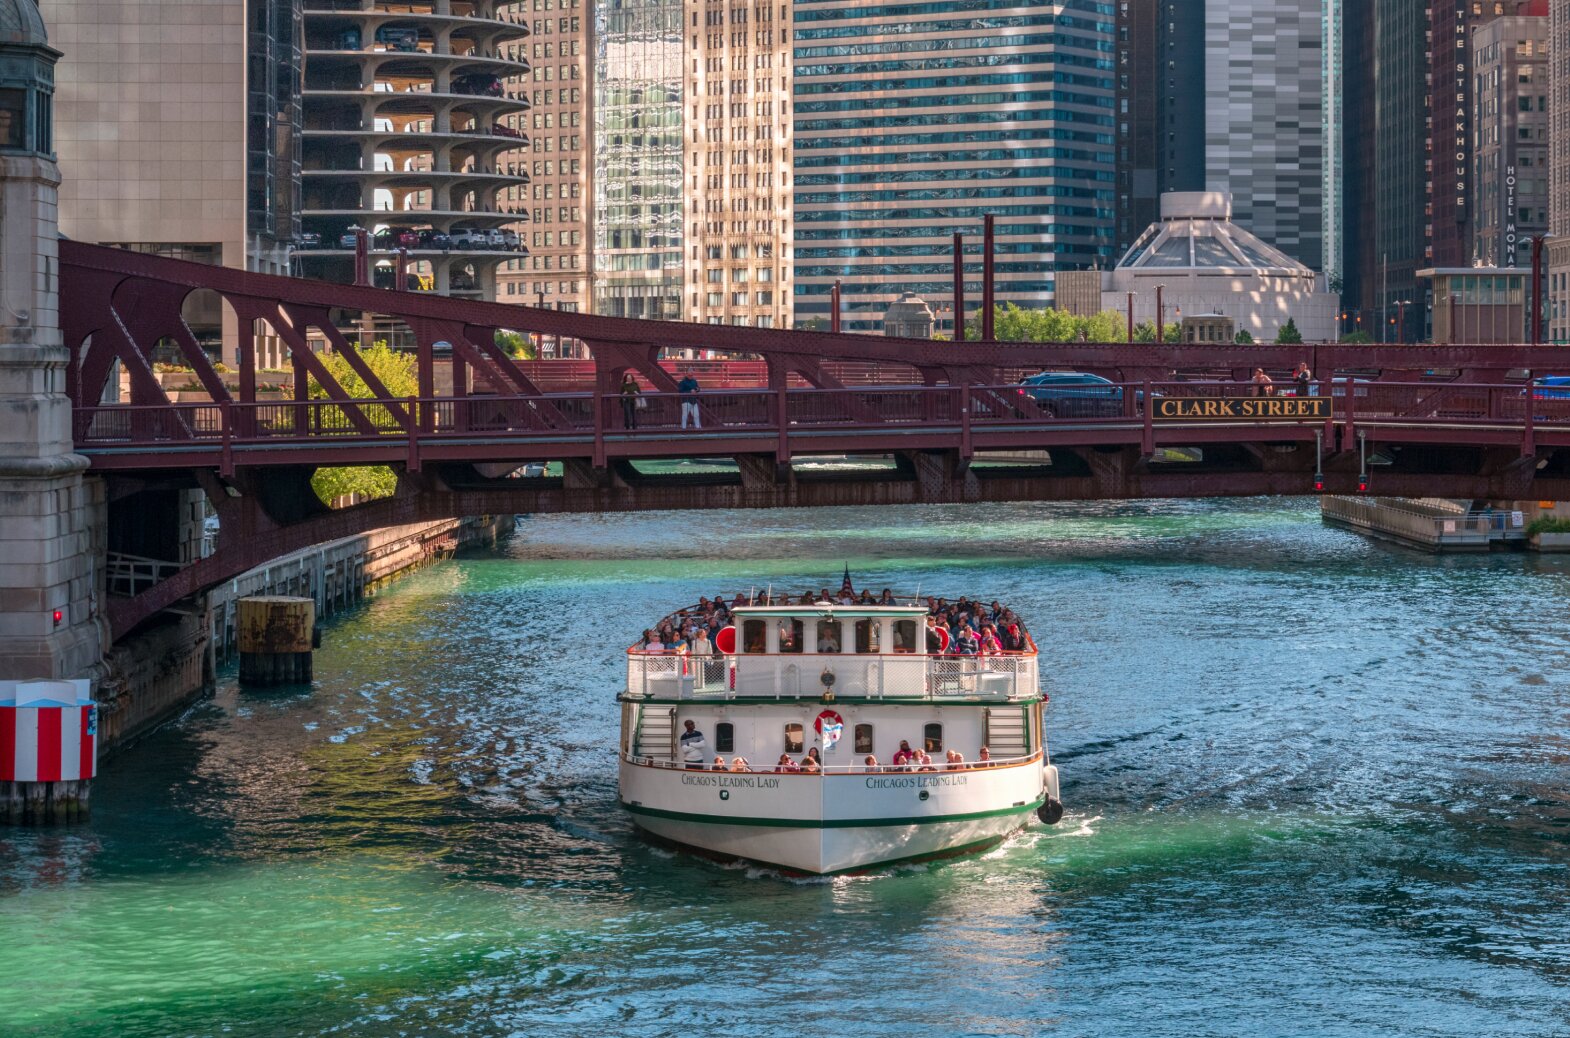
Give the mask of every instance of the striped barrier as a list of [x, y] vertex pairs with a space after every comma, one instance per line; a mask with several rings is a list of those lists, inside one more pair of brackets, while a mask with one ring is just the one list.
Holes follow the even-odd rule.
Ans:
[[97, 735], [97, 709], [91, 698], [89, 680], [0, 682], [0, 782], [68, 782], [94, 778], [96, 771]]

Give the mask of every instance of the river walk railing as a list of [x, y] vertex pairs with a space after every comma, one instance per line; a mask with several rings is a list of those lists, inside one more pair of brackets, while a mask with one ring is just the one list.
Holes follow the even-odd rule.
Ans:
[[619, 752], [618, 756], [628, 764], [660, 770], [692, 771], [713, 774], [763, 774], [814, 777], [880, 774], [906, 774], [915, 776], [1000, 769], [1039, 763], [1042, 759], [1042, 752], [1038, 750], [1024, 756], [955, 762], [934, 760], [930, 765], [898, 765], [882, 763], [870, 766], [863, 763], [847, 765], [826, 765], [815, 771], [790, 770], [770, 762], [752, 763], [744, 769], [718, 768], [709, 763], [698, 765], [675, 760]]
[[628, 651], [627, 693], [628, 697], [679, 700], [704, 700], [819, 697], [826, 691], [852, 698], [914, 698], [1003, 701], [1036, 696], [1038, 687], [1037, 656], [1033, 653], [1003, 653], [973, 656], [912, 654], [746, 654], [734, 656], [697, 656], [685, 653], [633, 651]]

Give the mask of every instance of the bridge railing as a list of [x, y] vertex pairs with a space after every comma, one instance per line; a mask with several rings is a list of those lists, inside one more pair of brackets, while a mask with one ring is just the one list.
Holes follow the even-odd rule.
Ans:
[[[1152, 425], [1145, 399], [1295, 398], [1302, 390], [1290, 381], [1263, 387], [1232, 381], [1168, 381], [1041, 389], [1018, 386], [915, 386], [865, 385], [840, 389], [792, 389], [783, 394], [765, 389], [703, 391], [695, 396], [650, 391], [631, 397], [562, 392], [531, 396], [479, 395], [423, 399], [268, 401], [252, 403], [108, 404], [74, 410], [75, 440], [81, 447], [210, 443], [245, 445], [307, 440], [341, 444], [454, 435], [524, 437], [592, 436], [597, 430], [623, 439], [654, 438], [682, 430], [683, 404], [696, 403], [703, 432], [778, 433], [782, 406], [787, 429], [911, 427], [959, 431], [1033, 426]], [[1425, 382], [1376, 382], [1340, 378], [1311, 383], [1307, 395], [1331, 399], [1334, 423], [1364, 422], [1507, 426], [1570, 424], [1570, 388], [1520, 386]], [[1325, 419], [1295, 419], [1300, 425]]]

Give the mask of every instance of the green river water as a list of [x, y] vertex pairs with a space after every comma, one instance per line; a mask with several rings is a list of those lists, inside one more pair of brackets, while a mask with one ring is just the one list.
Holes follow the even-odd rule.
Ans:
[[[254, 1035], [837, 1036], [1094, 1035], [1570, 1035], [1570, 672], [1570, 562], [1517, 554], [1433, 559], [1321, 526], [1312, 504], [1256, 500], [524, 518], [504, 549], [428, 568], [330, 623], [311, 689], [240, 692], [230, 675], [213, 698], [109, 761], [96, 787], [92, 823], [68, 830], [0, 832], [0, 1037]], [[1042, 646], [1049, 738], [1069, 814], [1057, 828], [1033, 827], [984, 857], [823, 881], [788, 880], [759, 869], [719, 866], [644, 844], [617, 805], [614, 756], [623, 649], [657, 615], [716, 590], [834, 585], [847, 562], [861, 585], [1003, 599], [1024, 616]]]

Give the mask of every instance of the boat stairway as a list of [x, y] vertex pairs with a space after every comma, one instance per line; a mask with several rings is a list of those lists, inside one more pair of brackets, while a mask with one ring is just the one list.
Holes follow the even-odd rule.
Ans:
[[1020, 708], [990, 708], [986, 709], [986, 732], [985, 743], [993, 759], [1008, 759], [1027, 756], [1031, 753], [1028, 727], [1028, 712]]
[[639, 710], [635, 749], [636, 755], [663, 760], [674, 760], [676, 756], [675, 708], [663, 706], [642, 706]]

